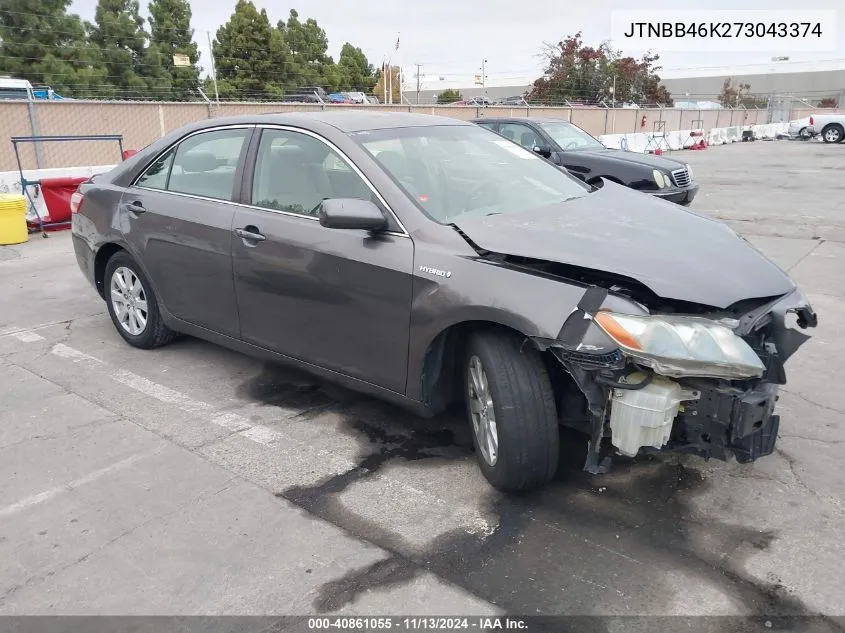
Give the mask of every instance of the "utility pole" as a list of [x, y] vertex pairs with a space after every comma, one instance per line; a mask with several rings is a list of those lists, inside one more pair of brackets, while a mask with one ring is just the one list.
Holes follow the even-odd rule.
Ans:
[[487, 60], [483, 58], [482, 63], [481, 72], [482, 86], [483, 92], [485, 96], [487, 95], [486, 86], [486, 66]]
[[219, 107], [219, 96], [218, 83], [216, 73], [215, 62], [214, 58], [211, 38], [210, 31], [207, 31], [207, 36], [211, 61], [212, 78], [214, 82], [215, 92], [215, 100], [218, 107]]
[[616, 76], [615, 73], [613, 78], [612, 97], [612, 107], [615, 108], [616, 92]]
[[416, 74], [416, 104], [419, 105], [420, 99], [420, 72], [421, 64], [417, 63], [416, 66], [417, 71]]

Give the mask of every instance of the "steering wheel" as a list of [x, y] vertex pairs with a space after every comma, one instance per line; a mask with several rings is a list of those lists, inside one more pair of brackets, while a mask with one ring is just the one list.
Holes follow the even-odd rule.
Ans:
[[571, 142], [567, 143], [563, 150], [566, 151], [571, 147], [577, 147], [578, 144], [577, 141], [569, 141]]

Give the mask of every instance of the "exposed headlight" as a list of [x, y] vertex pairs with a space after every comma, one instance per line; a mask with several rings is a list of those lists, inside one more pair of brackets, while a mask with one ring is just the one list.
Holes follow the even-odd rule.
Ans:
[[660, 171], [655, 169], [653, 172], [653, 177], [655, 182], [659, 188], [663, 188], [669, 186], [670, 182], [668, 176], [664, 174]]
[[595, 315], [595, 321], [620, 347], [624, 354], [653, 369], [659, 374], [671, 377], [693, 376], [732, 379], [759, 377], [763, 375], [765, 369], [760, 359], [748, 344], [724, 325], [704, 318], [679, 316], [634, 316], [601, 311]]

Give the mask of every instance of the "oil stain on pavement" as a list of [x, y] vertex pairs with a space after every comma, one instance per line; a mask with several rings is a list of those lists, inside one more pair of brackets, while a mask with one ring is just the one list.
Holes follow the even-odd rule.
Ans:
[[[491, 534], [458, 528], [434, 537], [421, 552], [375, 521], [357, 516], [339, 502], [339, 495], [353, 484], [367, 480], [394, 459], [436, 466], [445, 460], [466, 458], [473, 452], [469, 429], [458, 410], [427, 421], [388, 405], [271, 364], [259, 376], [242, 385], [242, 395], [280, 407], [305, 406], [305, 411], [330, 407], [342, 413], [342, 430], [360, 444], [360, 461], [352, 468], [309, 487], [293, 486], [276, 495], [341, 528], [390, 552], [389, 557], [324, 584], [313, 606], [318, 613], [334, 612], [353, 602], [360, 594], [406, 583], [426, 570], [515, 615], [678, 613], [674, 606], [678, 590], [695, 597], [697, 588], [678, 585], [699, 583], [724, 596], [728, 611], [777, 617], [814, 615], [773, 576], [762, 582], [744, 571], [746, 559], [775, 542], [777, 534], [697, 516], [690, 502], [709, 485], [699, 470], [685, 466], [677, 456], [649, 456], [631, 460], [618, 458], [610, 475], [590, 476], [581, 470], [585, 454], [585, 439], [576, 432], [562, 431], [560, 464], [555, 481], [543, 490], [528, 494], [484, 493], [487, 512], [498, 520]], [[823, 620], [821, 631], [843, 630], [834, 620]]]

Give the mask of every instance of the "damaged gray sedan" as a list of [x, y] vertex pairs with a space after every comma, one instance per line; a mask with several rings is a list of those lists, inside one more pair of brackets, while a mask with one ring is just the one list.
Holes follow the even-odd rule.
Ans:
[[787, 275], [726, 225], [610, 182], [596, 189], [492, 132], [469, 123], [434, 116], [343, 111], [270, 115], [207, 120], [171, 133], [107, 173], [84, 184], [73, 199], [73, 237], [78, 264], [105, 301], [118, 333], [132, 346], [153, 349], [184, 333], [299, 368], [433, 417], [458, 401], [464, 405], [482, 472], [495, 487], [506, 490], [533, 489], [551, 480], [557, 468], [561, 425], [582, 430], [588, 443], [587, 471], [606, 472], [613, 452], [633, 457], [643, 451], [678, 451], [746, 463], [773, 452], [780, 420], [773, 410], [786, 361], [808, 337], [799, 330], [816, 326], [816, 314]]

